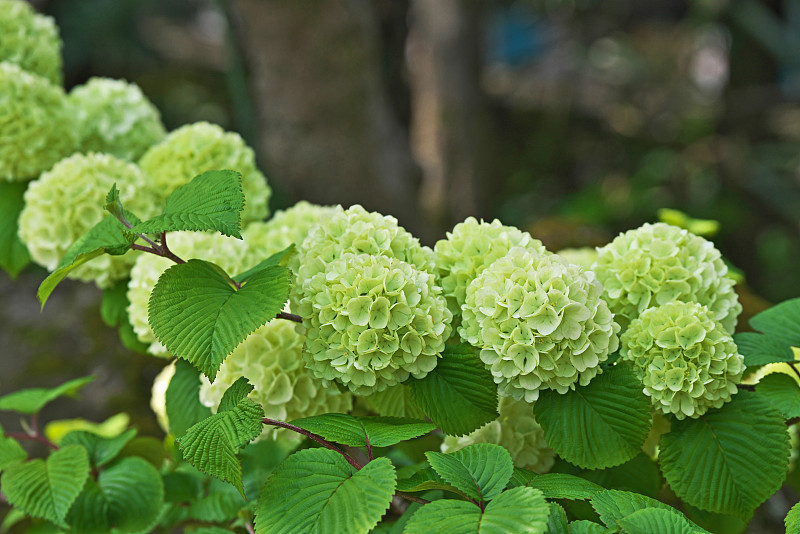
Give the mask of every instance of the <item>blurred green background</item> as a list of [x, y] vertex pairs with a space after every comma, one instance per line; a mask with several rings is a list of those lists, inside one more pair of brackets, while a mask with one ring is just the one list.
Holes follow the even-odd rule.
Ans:
[[[528, 230], [550, 248], [603, 245], [620, 232], [657, 219], [659, 208], [677, 208], [693, 217], [720, 221], [714, 242], [745, 277], [741, 294], [747, 316], [772, 303], [800, 295], [800, 217], [800, 0], [649, 0], [552, 0], [482, 1], [434, 0], [32, 0], [38, 10], [54, 17], [64, 39], [65, 83], [67, 90], [95, 75], [135, 81], [159, 108], [168, 129], [204, 119], [240, 133], [255, 149], [274, 190], [273, 211], [302, 199], [322, 203], [356, 204], [392, 215], [430, 246], [465, 216], [495, 218]], [[20, 355], [3, 362], [2, 391], [93, 373], [100, 375], [89, 401], [65, 406], [63, 416], [101, 419], [119, 410], [127, 411], [146, 434], [159, 432], [142, 401], [163, 362], [130, 353], [99, 320], [99, 291], [74, 283], [59, 288], [44, 315], [38, 314], [34, 293], [43, 273], [29, 268], [17, 283], [0, 277], [5, 302], [0, 342]], [[782, 509], [760, 513], [751, 532], [769, 532]]]

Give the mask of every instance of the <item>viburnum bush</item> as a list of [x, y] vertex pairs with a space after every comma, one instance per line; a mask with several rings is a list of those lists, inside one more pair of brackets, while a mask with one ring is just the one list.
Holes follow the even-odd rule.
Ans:
[[[317, 206], [302, 202], [265, 220], [270, 189], [241, 138], [203, 122], [166, 134], [155, 110], [134, 85], [97, 79], [65, 96], [49, 53], [34, 54], [37, 38], [53, 49], [51, 27], [17, 0], [0, 0], [0, 28], [21, 28], [10, 40], [0, 32], [0, 124], [7, 125], [0, 134], [0, 266], [14, 277], [32, 259], [51, 271], [37, 290], [42, 307], [65, 276], [95, 282], [103, 291], [103, 316], [127, 346], [164, 359], [149, 401], [167, 435], [162, 450], [143, 452], [136, 429], [121, 425], [82, 425], [54, 434], [37, 419], [44, 405], [80, 391], [93, 377], [77, 378], [55, 388], [26, 389], [0, 397], [0, 409], [21, 414], [23, 431], [0, 430], [0, 493], [11, 508], [2, 528], [26, 521], [31, 532], [124, 533], [170, 532], [341, 533], [697, 533], [742, 531], [758, 507], [782, 486], [790, 469], [793, 429], [800, 416], [800, 375], [794, 355], [800, 345], [800, 299], [784, 302], [750, 319], [754, 332], [732, 334], [741, 310], [731, 274], [712, 242], [676, 226], [659, 223], [628, 231], [600, 249], [554, 254], [525, 231], [469, 218], [429, 249], [390, 217], [357, 207]], [[785, 517], [788, 532], [800, 532], [800, 505]], [[36, 458], [28, 443], [44, 444], [49, 452]], [[39, 64], [48, 77], [23, 70]]]

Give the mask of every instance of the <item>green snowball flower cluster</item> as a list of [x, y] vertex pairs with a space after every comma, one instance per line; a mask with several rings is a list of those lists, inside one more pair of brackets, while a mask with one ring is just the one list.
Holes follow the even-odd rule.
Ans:
[[[295, 331], [295, 326], [289, 321], [275, 320], [255, 331], [225, 359], [212, 385], [205, 376], [201, 376], [200, 402], [216, 411], [224, 393], [239, 377], [245, 377], [255, 387], [248, 397], [262, 405], [266, 417], [286, 421], [326, 413], [344, 413], [352, 410], [352, 396], [348, 393], [341, 393], [336, 387], [325, 387], [306, 370], [302, 355], [304, 337]], [[301, 436], [295, 433], [266, 426], [261, 437], [274, 438], [280, 435], [288, 439], [300, 440]]]
[[634, 362], [636, 375], [642, 380], [645, 394], [649, 395], [655, 408], [665, 414], [672, 413], [679, 419], [702, 416], [709, 408], [719, 408], [735, 394], [744, 369], [744, 361], [730, 335], [708, 307], [692, 302], [675, 301], [660, 306], [647, 309], [637, 318], [633, 320], [621, 338], [621, 357]]
[[63, 90], [42, 77], [32, 74], [9, 62], [0, 62], [0, 180], [13, 181], [23, 181], [35, 178], [65, 156], [71, 153], [77, 144], [77, 136], [74, 130], [75, 114]]
[[568, 261], [571, 264], [577, 265], [586, 270], [591, 270], [593, 265], [597, 258], [598, 254], [596, 249], [591, 247], [582, 247], [578, 248], [568, 248], [559, 250], [557, 254]]
[[[148, 304], [152, 290], [161, 274], [174, 264], [171, 260], [151, 254], [139, 254], [130, 272], [127, 295], [129, 302], [128, 311], [130, 323], [140, 342], [149, 344], [148, 352], [154, 356], [171, 357], [165, 347], [157, 341], [148, 321]], [[215, 233], [195, 232], [170, 232], [168, 243], [171, 251], [184, 260], [197, 258], [217, 264], [227, 272], [235, 275], [258, 263], [247, 260], [247, 245], [245, 241]]]
[[599, 366], [617, 348], [619, 328], [602, 297], [603, 289], [592, 273], [570, 264], [558, 255], [542, 255], [516, 246], [507, 255], [491, 264], [468, 286], [460, 333], [462, 339], [481, 349], [480, 356], [504, 395], [532, 402], [538, 398], [540, 389], [551, 389], [564, 393], [578, 384], [585, 385], [600, 371]]
[[262, 220], [268, 215], [268, 203], [271, 191], [263, 174], [256, 168], [254, 152], [238, 134], [224, 131], [221, 127], [204, 121], [184, 126], [170, 133], [164, 140], [148, 149], [139, 161], [140, 165], [144, 172], [150, 176], [152, 189], [160, 196], [162, 203], [170, 193], [178, 187], [190, 181], [197, 175], [209, 170], [228, 169], [237, 171], [242, 174], [242, 186], [246, 201], [241, 217], [243, 224], [253, 221]]
[[738, 315], [742, 309], [734, 289], [735, 282], [726, 275], [728, 270], [719, 252], [712, 243], [685, 230], [662, 223], [648, 224], [621, 234], [610, 243], [598, 250], [598, 259], [592, 268], [605, 289], [605, 298], [623, 328], [646, 309], [673, 301], [694, 302], [707, 306], [728, 332], [734, 332]]
[[311, 229], [322, 221], [336, 212], [338, 208], [331, 206], [320, 206], [305, 201], [301, 201], [288, 209], [277, 211], [269, 221], [251, 223], [243, 231], [243, 237], [248, 243], [248, 248], [253, 254], [258, 255], [257, 262], [272, 254], [282, 250], [294, 243], [298, 246], [304, 241]]
[[129, 161], [138, 160], [149, 147], [161, 141], [166, 135], [158, 110], [142, 93], [138, 86], [124, 81], [105, 78], [92, 78], [86, 84], [73, 88], [68, 97], [75, 109], [78, 117], [77, 129], [80, 137], [79, 150], [83, 152], [104, 152]]
[[532, 238], [529, 234], [514, 227], [506, 226], [496, 219], [491, 222], [478, 221], [470, 216], [463, 222], [456, 225], [451, 232], [447, 232], [447, 239], [439, 240], [434, 247], [437, 274], [449, 306], [452, 312], [457, 315], [465, 301], [467, 287], [484, 269], [503, 256], [513, 247], [523, 247], [539, 254], [546, 253], [544, 245], [538, 240]]
[[[136, 165], [109, 155], [91, 153], [86, 155], [76, 154], [60, 161], [53, 168], [31, 183], [24, 195], [25, 205], [19, 217], [19, 237], [27, 246], [33, 260], [51, 271], [55, 269], [66, 251], [75, 241], [109, 214], [103, 210], [103, 202], [112, 185], [116, 183], [123, 205], [129, 210], [144, 218], [154, 215], [153, 199], [146, 195], [146, 179]], [[73, 270], [69, 277], [85, 281], [94, 281], [101, 288], [108, 287], [115, 281], [126, 277], [137, 254], [130, 251], [122, 256], [103, 255]]]
[[493, 421], [466, 436], [460, 437], [446, 436], [441, 447], [442, 452], [447, 453], [454, 452], [469, 445], [479, 443], [488, 443], [495, 444], [505, 447], [509, 452], [516, 467], [531, 470], [538, 473], [546, 473], [554, 464], [554, 452], [546, 442], [543, 430], [534, 417], [532, 405], [524, 401], [517, 401], [507, 397], [501, 397], [499, 403], [499, 417]]
[[336, 380], [358, 395], [368, 395], [404, 381], [411, 375], [421, 379], [436, 366], [438, 356], [450, 334], [452, 315], [434, 282], [434, 276], [398, 259], [377, 255], [347, 253], [329, 263], [325, 269], [305, 281], [303, 296], [295, 310], [304, 319], [300, 330], [307, 336], [305, 357], [307, 366], [313, 375], [327, 382]]
[[28, 2], [16, 0], [0, 0], [0, 60], [16, 64], [26, 71], [43, 77], [55, 84], [60, 85], [62, 81], [62, 66], [61, 53], [62, 43], [56, 26], [52, 18], [36, 13]]

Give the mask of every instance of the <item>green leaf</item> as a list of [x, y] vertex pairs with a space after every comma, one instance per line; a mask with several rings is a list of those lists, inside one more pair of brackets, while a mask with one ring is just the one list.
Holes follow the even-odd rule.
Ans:
[[800, 503], [796, 503], [790, 510], [784, 520], [784, 523], [786, 527], [786, 534], [800, 534]]
[[657, 464], [644, 453], [640, 453], [632, 459], [620, 465], [600, 470], [581, 469], [564, 462], [556, 468], [560, 472], [567, 473], [593, 483], [603, 488], [629, 491], [657, 498], [663, 485], [663, 481]]
[[531, 487], [540, 490], [547, 499], [568, 499], [587, 500], [592, 498], [600, 491], [604, 491], [603, 487], [582, 478], [568, 474], [558, 473], [550, 473], [541, 475], [522, 469], [516, 468], [507, 487], [511, 488], [521, 486]]
[[406, 382], [411, 389], [411, 398], [443, 432], [454, 436], [463, 436], [497, 418], [497, 387], [491, 375], [477, 355], [474, 348], [467, 344], [447, 346], [433, 371], [420, 380], [412, 379]]
[[222, 362], [247, 336], [276, 316], [281, 310], [288, 297], [290, 272], [285, 267], [273, 266], [254, 274], [238, 291], [231, 279], [216, 265], [201, 260], [193, 259], [185, 263], [172, 266], [161, 275], [152, 292], [149, 303], [149, 321], [157, 338], [172, 353], [190, 362], [213, 381]]
[[111, 287], [104, 290], [102, 294], [100, 313], [103, 321], [108, 327], [115, 327], [119, 325], [124, 321], [127, 321], [127, 309], [129, 302], [127, 297], [128, 283], [128, 279], [118, 281]]
[[242, 398], [234, 408], [211, 416], [189, 428], [183, 436], [177, 440], [184, 458], [202, 472], [231, 483], [244, 497], [241, 466], [237, 454], [238, 450], [260, 435], [262, 428], [263, 411], [261, 406], [246, 398]]
[[235, 409], [240, 401], [245, 398], [254, 390], [254, 386], [249, 383], [246, 377], [240, 377], [224, 392], [217, 410], [219, 412], [223, 412]]
[[378, 458], [371, 461], [360, 470], [356, 470], [339, 454], [331, 450], [318, 448], [299, 451], [282, 463], [267, 481], [256, 508], [255, 525], [257, 534], [282, 534], [311, 533], [315, 534], [366, 533], [374, 527], [389, 507], [395, 490], [396, 474], [389, 458]]
[[159, 518], [164, 500], [164, 486], [160, 475], [154, 467], [141, 458], [131, 457], [113, 463], [100, 472], [97, 483], [90, 480], [70, 511], [68, 521], [74, 532], [85, 534], [106, 534], [112, 530], [119, 533], [138, 533], [153, 526], [154, 522]]
[[28, 184], [27, 182], [2, 182], [0, 186], [0, 267], [7, 272], [14, 279], [19, 273], [30, 261], [30, 257], [25, 246], [18, 237], [18, 218], [24, 206], [24, 193]]
[[297, 254], [296, 248], [293, 243], [286, 248], [272, 255], [251, 268], [233, 277], [233, 281], [240, 282], [245, 281], [255, 274], [269, 267], [278, 266], [288, 267], [289, 260]]
[[176, 363], [175, 373], [170, 381], [166, 394], [166, 409], [170, 433], [179, 438], [185, 433], [187, 429], [211, 415], [211, 410], [200, 402], [199, 395], [201, 384], [199, 377], [199, 371], [192, 366], [188, 361], [178, 359]]
[[89, 432], [83, 431], [77, 431], [71, 432], [65, 436], [61, 442], [62, 446], [74, 444], [83, 446], [87, 451], [91, 464], [97, 467], [102, 467], [116, 457], [127, 443], [134, 438], [137, 432], [135, 429], [131, 429], [115, 437], [111, 438], [105, 438]]
[[603, 534], [617, 532], [614, 530], [609, 530], [601, 525], [588, 520], [576, 520], [568, 524], [568, 534]]
[[547, 527], [550, 509], [540, 491], [531, 488], [519, 487], [501, 493], [487, 505], [483, 511], [472, 503], [445, 499], [426, 504], [414, 514], [407, 524], [404, 534], [426, 534], [444, 532], [451, 534], [505, 534], [509, 533], [522, 534], [542, 534]]
[[754, 366], [777, 362], [794, 361], [794, 356], [790, 347], [800, 347], [800, 298], [796, 298], [785, 301], [762, 312], [751, 318], [749, 322], [751, 327], [761, 333], [748, 332], [736, 334], [734, 338], [740, 352], [744, 357], [746, 367]]
[[327, 440], [348, 446], [365, 447], [368, 439], [371, 446], [378, 447], [385, 447], [423, 435], [435, 429], [435, 425], [427, 422], [408, 418], [384, 417], [357, 417], [336, 413], [331, 413], [308, 417], [292, 421], [293, 424], [321, 436]]
[[678, 496], [688, 503], [704, 510], [734, 515], [747, 521], [755, 509], [781, 486], [787, 470], [790, 447], [788, 435], [782, 415], [758, 394], [741, 390], [729, 403], [719, 409], [711, 410], [699, 418], [672, 422], [672, 430], [662, 437], [659, 461], [666, 480]]
[[441, 478], [480, 503], [493, 499], [503, 490], [510, 479], [513, 472], [513, 462], [509, 453], [505, 448], [494, 444], [483, 443], [470, 445], [449, 454], [445, 454], [431, 451], [426, 453], [429, 462]]
[[567, 517], [564, 509], [557, 503], [550, 502], [548, 505], [550, 509], [548, 519], [547, 534], [568, 534], [569, 530]]
[[164, 498], [166, 502], [175, 503], [194, 501], [200, 497], [202, 490], [202, 481], [205, 480], [198, 475], [177, 471], [165, 474], [162, 478], [164, 487]]
[[229, 486], [227, 486], [228, 491], [217, 488], [210, 489], [208, 496], [191, 502], [189, 508], [189, 517], [202, 521], [216, 522], [229, 521], [236, 516], [239, 510], [246, 504], [241, 495], [234, 490]]
[[800, 388], [795, 380], [790, 376], [783, 373], [772, 373], [762, 378], [756, 386], [756, 391], [771, 404], [780, 411], [784, 418], [788, 419], [796, 417], [800, 417]]
[[17, 441], [13, 438], [2, 436], [4, 437], [0, 437], [0, 472], [12, 465], [23, 461], [28, 458], [28, 454]]
[[16, 463], [9, 466], [4, 472], [0, 481], [4, 494], [11, 505], [19, 508], [31, 516], [45, 519], [61, 526], [65, 526], [64, 520], [72, 504], [80, 493], [89, 475], [90, 466], [85, 449], [77, 445], [72, 445], [52, 452], [46, 460], [37, 459], [24, 463]]
[[693, 524], [681, 514], [676, 511], [672, 511], [656, 508], [646, 508], [648, 509], [639, 510], [625, 517], [618, 519], [617, 524], [628, 534], [695, 534], [699, 531], [697, 526]]
[[556, 453], [568, 462], [585, 468], [599, 469], [624, 463], [638, 454], [648, 434], [651, 420], [650, 401], [643, 395], [641, 383], [637, 380], [627, 363], [621, 363], [596, 376], [588, 386], [581, 386], [564, 394], [549, 390], [542, 391], [534, 407], [535, 417], [544, 430], [546, 440]]
[[638, 494], [625, 491], [613, 490], [604, 490], [599, 492], [592, 498], [591, 503], [603, 522], [610, 527], [615, 527], [618, 519], [628, 516], [634, 512], [648, 508], [658, 508], [670, 511], [675, 511], [672, 507], [655, 499]]
[[94, 375], [71, 380], [55, 388], [33, 388], [21, 390], [0, 397], [0, 410], [5, 411], [13, 411], [29, 415], [37, 413], [48, 403], [62, 396], [75, 397], [80, 389], [95, 379]]
[[363, 399], [370, 410], [375, 412], [379, 415], [393, 417], [407, 417], [415, 419], [424, 419], [427, 415], [411, 400], [411, 388], [405, 384], [397, 384], [386, 389], [380, 392], [371, 394]]
[[[67, 250], [54, 271], [39, 286], [37, 296], [43, 308], [50, 295], [57, 285], [73, 270], [83, 264], [103, 254], [122, 255], [129, 250], [136, 237], [132, 234], [114, 217], [109, 215], [104, 218], [86, 233], [77, 239]], [[139, 221], [132, 213], [127, 213], [130, 220], [138, 222]]]
[[134, 226], [131, 231], [138, 233], [150, 233], [157, 234], [163, 232], [187, 230], [195, 231], [216, 230], [227, 236], [231, 236], [242, 239], [240, 213], [244, 206], [244, 197], [241, 184], [241, 173], [229, 170], [216, 170], [205, 172], [197, 176], [190, 182], [174, 190], [166, 200], [164, 213]]
[[434, 490], [442, 490], [449, 491], [463, 495], [466, 499], [468, 496], [453, 486], [445, 482], [438, 474], [427, 462], [423, 462], [423, 467], [410, 476], [397, 479], [397, 491], [416, 492]]

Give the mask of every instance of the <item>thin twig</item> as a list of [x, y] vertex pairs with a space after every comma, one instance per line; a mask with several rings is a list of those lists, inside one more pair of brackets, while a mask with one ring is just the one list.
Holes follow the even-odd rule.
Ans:
[[291, 321], [298, 323], [302, 323], [302, 317], [298, 315], [289, 313], [281, 312], [279, 312], [276, 316], [277, 319], [283, 319]]
[[8, 432], [5, 436], [20, 440], [36, 441], [41, 443], [54, 450], [58, 450], [60, 448], [45, 437], [41, 435], [37, 434], [32, 435], [30, 434], [19, 432]]
[[395, 493], [396, 495], [409, 501], [421, 504], [427, 504], [431, 502], [431, 501], [406, 493], [407, 492], [396, 491]]
[[350, 456], [332, 443], [325, 440], [321, 437], [305, 429], [288, 423], [270, 419], [268, 418], [263, 418], [262, 422], [268, 425], [281, 427], [298, 433], [306, 437], [315, 441], [324, 447], [334, 451], [340, 454], [354, 467], [359, 470], [362, 469], [363, 466]]
[[160, 235], [160, 239], [162, 255], [178, 264], [182, 264], [186, 262], [176, 255], [168, 248], [167, 243], [166, 232], [161, 231]]

